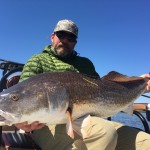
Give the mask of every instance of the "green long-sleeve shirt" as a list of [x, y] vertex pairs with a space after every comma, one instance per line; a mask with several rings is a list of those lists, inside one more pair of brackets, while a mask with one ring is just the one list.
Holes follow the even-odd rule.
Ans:
[[84, 57], [78, 56], [76, 51], [73, 51], [72, 55], [66, 58], [59, 58], [54, 52], [51, 48], [51, 45], [47, 45], [42, 52], [33, 56], [28, 60], [23, 69], [21, 76], [20, 81], [24, 80], [34, 75], [45, 72], [55, 72], [72, 71], [79, 72], [85, 74], [93, 76], [98, 76], [98, 74], [95, 70], [95, 68], [92, 62], [88, 59]]

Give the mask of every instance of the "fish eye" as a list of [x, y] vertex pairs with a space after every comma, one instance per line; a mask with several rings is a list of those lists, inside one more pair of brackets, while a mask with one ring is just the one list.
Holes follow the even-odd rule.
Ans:
[[19, 100], [19, 98], [17, 94], [11, 94], [11, 98], [14, 102], [15, 101]]

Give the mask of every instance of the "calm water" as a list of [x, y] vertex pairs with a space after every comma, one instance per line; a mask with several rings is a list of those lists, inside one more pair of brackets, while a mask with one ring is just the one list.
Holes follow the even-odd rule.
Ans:
[[[142, 129], [143, 131], [144, 129], [144, 127], [139, 117], [135, 115], [131, 116], [127, 114], [123, 113], [119, 113], [115, 115], [112, 117], [112, 120], [122, 123], [126, 125], [131, 126]], [[144, 112], [141, 114], [146, 118], [146, 113]], [[148, 124], [149, 124], [149, 128], [150, 126], [150, 121], [149, 121], [146, 119]]]

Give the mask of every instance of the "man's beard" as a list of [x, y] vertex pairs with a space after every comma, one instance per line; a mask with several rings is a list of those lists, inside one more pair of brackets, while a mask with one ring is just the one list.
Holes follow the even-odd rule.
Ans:
[[60, 46], [54, 46], [55, 51], [57, 55], [58, 56], [62, 58], [65, 57], [70, 56], [70, 54], [71, 54], [73, 50], [70, 49], [66, 46], [58, 45]]

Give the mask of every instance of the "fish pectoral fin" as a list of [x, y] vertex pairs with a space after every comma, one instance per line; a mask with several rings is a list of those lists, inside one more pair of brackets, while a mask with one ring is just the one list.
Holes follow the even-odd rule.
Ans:
[[74, 138], [74, 133], [72, 123], [71, 115], [69, 111], [67, 111], [68, 120], [66, 126], [67, 133], [73, 140]]
[[83, 138], [84, 138], [88, 137], [89, 133], [87, 132], [89, 128], [90, 128], [92, 123], [91, 118], [91, 116], [89, 115], [87, 115], [82, 117], [78, 119], [77, 118], [74, 122], [73, 120], [73, 127], [74, 131], [78, 134]]
[[122, 111], [126, 113], [129, 115], [133, 115], [133, 103], [127, 107]]

